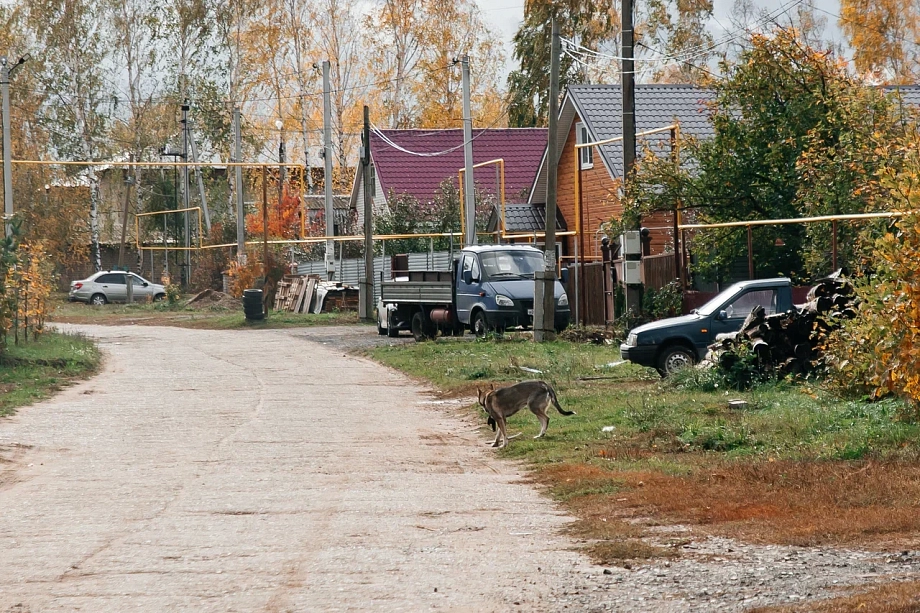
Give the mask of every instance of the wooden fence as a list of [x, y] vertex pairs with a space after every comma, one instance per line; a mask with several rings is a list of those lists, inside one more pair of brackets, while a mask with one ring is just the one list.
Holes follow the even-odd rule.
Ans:
[[[583, 325], [604, 325], [613, 319], [613, 304], [614, 306], [612, 267], [616, 270], [616, 278], [622, 282], [622, 260], [615, 260], [611, 262], [593, 262], [569, 266], [569, 282], [566, 289], [573, 314], [573, 323], [579, 323]], [[642, 257], [642, 280], [646, 288], [660, 289], [677, 278], [673, 253]], [[578, 274], [578, 321], [574, 319], [576, 308], [575, 278]]]

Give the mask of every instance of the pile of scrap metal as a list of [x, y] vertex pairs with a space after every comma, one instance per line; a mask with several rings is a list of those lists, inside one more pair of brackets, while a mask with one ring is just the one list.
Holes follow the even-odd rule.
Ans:
[[706, 362], [727, 371], [735, 367], [746, 355], [760, 373], [779, 377], [807, 373], [814, 367], [818, 354], [818, 347], [826, 334], [836, 326], [834, 322], [855, 317], [856, 298], [853, 286], [845, 277], [841, 269], [831, 275], [818, 281], [810, 290], [805, 304], [794, 306], [793, 310], [767, 316], [762, 306], [754, 307], [738, 332], [719, 335], [710, 347]]

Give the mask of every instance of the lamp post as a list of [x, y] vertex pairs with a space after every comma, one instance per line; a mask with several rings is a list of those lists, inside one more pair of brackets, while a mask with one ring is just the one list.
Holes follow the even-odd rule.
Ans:
[[25, 54], [14, 64], [10, 67], [7, 56], [0, 57], [0, 98], [2, 98], [2, 136], [3, 142], [2, 146], [4, 197], [5, 236], [9, 236], [11, 232], [10, 220], [13, 214], [12, 182], [11, 169], [11, 139], [9, 91], [10, 79], [16, 69], [31, 58], [30, 54]]

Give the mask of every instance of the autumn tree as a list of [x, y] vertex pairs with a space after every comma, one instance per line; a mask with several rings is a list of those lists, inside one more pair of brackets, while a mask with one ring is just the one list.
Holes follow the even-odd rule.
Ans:
[[907, 401], [909, 407], [899, 416], [916, 422], [920, 417], [920, 308], [920, 287], [915, 281], [920, 273], [920, 189], [920, 158], [917, 153], [917, 124], [912, 124], [903, 138], [888, 140], [885, 145], [886, 159], [874, 177], [885, 192], [884, 205], [887, 210], [898, 211], [904, 216], [886, 223], [878, 233], [864, 232], [859, 239], [866, 241], [867, 254], [855, 283], [859, 301], [854, 317], [835, 321], [840, 327], [832, 333], [825, 343], [826, 382], [834, 389], [852, 395], [878, 397], [893, 394]]
[[[161, 59], [162, 24], [164, 16], [162, 6], [151, 0], [110, 0], [110, 20], [116, 56], [121, 62], [127, 76], [127, 114], [112, 125], [112, 139], [117, 149], [128, 153], [128, 159], [135, 161], [147, 161], [153, 159], [157, 151], [166, 141], [167, 135], [164, 129], [170, 123], [164, 121], [164, 109], [158, 98], [163, 66]], [[122, 233], [134, 225], [129, 222], [131, 211], [138, 212], [142, 211], [142, 171], [138, 165], [126, 171], [131, 173], [134, 188], [124, 202]]]
[[713, 0], [647, 0], [645, 8], [647, 16], [638, 29], [637, 47], [650, 53], [640, 53], [640, 57], [645, 56], [649, 61], [652, 79], [657, 82], [678, 83], [698, 83], [708, 75], [705, 66], [715, 51], [712, 37], [706, 27], [713, 14]]
[[[31, 0], [28, 4], [28, 20], [41, 51], [36, 55], [42, 58], [42, 85], [51, 95], [41, 112], [44, 125], [51, 127], [51, 142], [58, 155], [74, 160], [99, 161], [107, 155], [110, 143], [108, 136], [112, 99], [104, 67], [111, 64], [111, 44], [103, 27], [104, 6], [89, 0]], [[80, 172], [90, 185], [90, 200], [89, 215], [94, 270], [101, 270], [98, 217], [99, 205], [99, 180], [95, 167], [89, 166]]]
[[361, 58], [363, 51], [361, 44], [362, 39], [356, 0], [317, 0], [317, 26], [318, 50], [330, 63], [330, 74], [332, 110], [333, 149], [339, 166], [348, 167], [359, 130], [361, 118], [360, 100], [368, 94], [360, 85], [367, 74]]
[[366, 26], [374, 40], [374, 46], [380, 54], [380, 61], [375, 63], [373, 73], [378, 81], [384, 82], [381, 99], [382, 113], [386, 119], [386, 123], [390, 128], [401, 129], [412, 127], [416, 113], [411, 88], [416, 67], [423, 54], [421, 30], [426, 26], [423, 0], [381, 0], [376, 12], [369, 17]]
[[900, 84], [915, 83], [920, 73], [918, 66], [920, 55], [920, 10], [916, 3], [899, 0], [841, 0], [839, 24], [853, 51], [853, 60], [856, 70], [861, 73], [878, 75], [883, 81]]
[[[517, 127], [545, 125], [548, 102], [551, 31], [550, 26], [553, 17], [559, 23], [561, 37], [566, 40], [566, 52], [560, 57], [560, 90], [570, 83], [613, 82], [619, 79], [621, 49], [617, 40], [620, 33], [619, 6], [608, 0], [589, 2], [582, 0], [535, 0], [526, 4], [524, 20], [514, 39], [514, 56], [520, 65], [520, 69], [511, 72], [508, 78], [509, 123]], [[634, 18], [635, 40], [634, 53], [637, 78], [663, 82], [697, 83], [707, 75], [706, 64], [715, 53], [715, 47], [706, 27], [713, 10], [712, 0], [646, 0], [636, 3]]]
[[[525, 3], [524, 19], [513, 40], [514, 46], [513, 57], [520, 67], [508, 75], [508, 96], [509, 124], [518, 127], [528, 127], [545, 124], [548, 107], [549, 75], [551, 40], [550, 24], [554, 18], [559, 25], [561, 37], [578, 41], [580, 45], [594, 49], [599, 42], [612, 38], [619, 30], [619, 19], [613, 0], [532, 0]], [[560, 92], [569, 82], [580, 82], [579, 66], [569, 54], [560, 57]]]

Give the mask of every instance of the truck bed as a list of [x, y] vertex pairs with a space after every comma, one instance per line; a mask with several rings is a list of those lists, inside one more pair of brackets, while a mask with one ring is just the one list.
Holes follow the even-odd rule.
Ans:
[[396, 303], [401, 304], [452, 304], [453, 274], [449, 271], [407, 271], [404, 277], [398, 277], [392, 280], [384, 280], [381, 284], [381, 299], [384, 304]]

